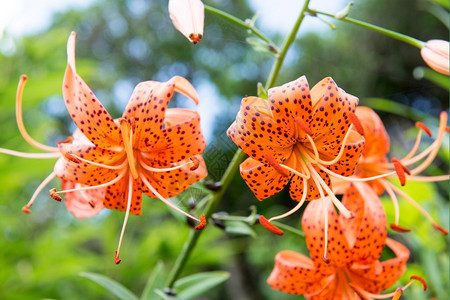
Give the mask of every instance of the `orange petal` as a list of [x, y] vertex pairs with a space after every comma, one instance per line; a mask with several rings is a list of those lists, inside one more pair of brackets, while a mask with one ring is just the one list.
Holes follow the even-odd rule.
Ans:
[[315, 268], [312, 260], [302, 254], [292, 251], [286, 250], [278, 253], [275, 258], [275, 267], [266, 282], [274, 289], [282, 291], [286, 293], [294, 294], [298, 295], [303, 294], [311, 294], [320, 291], [323, 287], [324, 282], [326, 282], [328, 278], [322, 275], [319, 270]]
[[[330, 201], [319, 200], [311, 201], [305, 209], [302, 220], [302, 227], [305, 234], [305, 239], [312, 258], [317, 269], [320, 269], [322, 273], [326, 274], [333, 271], [335, 267], [342, 267], [351, 261], [351, 256], [350, 249], [339, 220], [338, 215], [333, 205], [332, 201], [328, 199]], [[327, 256], [330, 260], [330, 264], [326, 264], [322, 259], [324, 252], [324, 213], [328, 213], [328, 241]]]
[[386, 238], [386, 245], [393, 251], [396, 256], [395, 258], [384, 261], [380, 263], [375, 263], [369, 266], [355, 264], [351, 266], [349, 274], [352, 282], [358, 285], [363, 289], [371, 293], [378, 293], [392, 286], [402, 275], [406, 268], [406, 263], [409, 257], [409, 250], [401, 244], [389, 238]]
[[380, 118], [371, 108], [367, 107], [363, 107], [359, 106], [356, 110], [356, 114], [359, 119], [360, 120], [365, 133], [364, 137], [365, 139], [365, 147], [363, 151], [363, 157], [385, 157], [389, 151], [390, 145], [390, 140], [385, 128]]
[[87, 85], [77, 74], [75, 70], [75, 36], [72, 34], [68, 41], [68, 63], [65, 73], [63, 83], [63, 96], [68, 111], [76, 125], [86, 136], [94, 144], [103, 148], [111, 148], [120, 144], [120, 131], [118, 127], [114, 122], [112, 118]]
[[[81, 219], [88, 217], [92, 217], [98, 214], [104, 207], [103, 202], [105, 195], [105, 188], [101, 188], [99, 189], [86, 190], [82, 191], [65, 193], [64, 195], [66, 207], [69, 212], [73, 214], [76, 218]], [[61, 184], [61, 187], [63, 190], [83, 187], [83, 185], [69, 181], [63, 180]]]
[[265, 162], [263, 155], [266, 153], [275, 158], [278, 162], [282, 162], [289, 157], [296, 142], [294, 135], [294, 120], [287, 125], [279, 124], [274, 120], [269, 102], [263, 99], [255, 97], [247, 97], [242, 100], [240, 110], [236, 116], [236, 120], [229, 128], [227, 132], [228, 136], [232, 139], [234, 143], [238, 146], [249, 156], [261, 162]]
[[169, 15], [172, 21], [175, 28], [179, 31], [194, 44], [198, 43], [202, 39], [203, 35], [204, 19], [204, 8], [203, 3], [199, 0], [169, 0]]
[[449, 42], [442, 40], [431, 40], [426, 42], [426, 44], [422, 47], [421, 51], [421, 55], [424, 61], [434, 70], [445, 75], [449, 76]]
[[[114, 184], [107, 187], [103, 204], [105, 208], [112, 209], [122, 211], [126, 211], [127, 205], [128, 190], [129, 186], [128, 179], [129, 181], [129, 176], [124, 176], [124, 178]], [[141, 215], [142, 193], [142, 184], [140, 180], [133, 180], [133, 189], [130, 209], [130, 213], [137, 215]]]
[[386, 218], [384, 209], [378, 196], [367, 183], [355, 183], [345, 192], [342, 202], [347, 208], [353, 212], [355, 217], [351, 219], [340, 216], [340, 223], [345, 230], [344, 233], [347, 238], [349, 245], [352, 250], [352, 260], [357, 263], [367, 265], [372, 263], [378, 260], [382, 252], [387, 234], [386, 225]]
[[261, 163], [256, 160], [251, 158], [247, 158], [240, 166], [240, 172], [242, 177], [247, 184], [256, 196], [258, 200], [263, 200], [279, 192], [286, 186], [289, 181], [290, 177], [285, 177], [275, 170], [272, 166]]

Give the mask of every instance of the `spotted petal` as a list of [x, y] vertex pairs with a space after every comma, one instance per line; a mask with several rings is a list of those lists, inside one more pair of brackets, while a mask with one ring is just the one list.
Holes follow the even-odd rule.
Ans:
[[364, 130], [365, 143], [365, 147], [362, 154], [366, 159], [377, 158], [377, 159], [384, 158], [387, 154], [389, 150], [390, 146], [390, 140], [385, 128], [380, 118], [371, 108], [367, 107], [363, 107], [359, 106], [356, 110], [356, 114], [359, 119]]
[[92, 143], [105, 149], [113, 148], [120, 144], [120, 131], [118, 127], [114, 122], [111, 116], [96, 97], [88, 86], [76, 72], [75, 65], [75, 41], [76, 35], [73, 31], [69, 39], [67, 48], [68, 60], [68, 64], [65, 73], [63, 83], [63, 96], [68, 111], [76, 125]]
[[[92, 217], [96, 215], [104, 208], [103, 203], [105, 195], [105, 188], [99, 188], [101, 189], [82, 190], [75, 192], [64, 193], [65, 203], [67, 210], [77, 218], [81, 219], [86, 218]], [[84, 187], [83, 185], [69, 181], [63, 180], [61, 184], [63, 190], [70, 189], [74, 189]]]
[[[126, 211], [128, 201], [129, 187], [129, 176], [125, 175], [121, 180], [114, 184], [107, 187], [106, 190], [104, 202], [104, 207], [121, 211]], [[130, 206], [130, 213], [137, 215], [141, 215], [142, 193], [142, 184], [140, 180], [133, 180], [133, 188], [131, 201]]]

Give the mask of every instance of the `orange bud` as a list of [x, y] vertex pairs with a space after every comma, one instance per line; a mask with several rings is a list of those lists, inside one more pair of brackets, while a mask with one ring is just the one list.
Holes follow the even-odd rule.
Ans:
[[449, 41], [439, 40], [431, 40], [426, 42], [426, 44], [422, 47], [421, 51], [421, 55], [423, 59], [427, 64], [429, 66], [434, 70], [445, 75], [449, 76]]

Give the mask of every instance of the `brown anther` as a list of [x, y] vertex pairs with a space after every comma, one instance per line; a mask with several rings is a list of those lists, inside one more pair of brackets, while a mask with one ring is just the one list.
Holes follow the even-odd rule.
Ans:
[[429, 128], [423, 123], [419, 121], [418, 120], [415, 124], [415, 126], [420, 128], [421, 129], [430, 137], [432, 136], [432, 134]]
[[54, 188], [49, 191], [49, 195], [55, 200], [60, 202], [61, 200], [62, 202], [62, 197], [57, 193], [56, 188]]
[[270, 165], [279, 173], [283, 176], [285, 177], [289, 177], [289, 172], [285, 169], [276, 161], [274, 157], [267, 153], [266, 152], [263, 156]]
[[[409, 170], [401, 164], [399, 160], [393, 157], [392, 162], [394, 165], [395, 171], [397, 174], [401, 184], [401, 186], [404, 186], [406, 183], [406, 177], [405, 172], [410, 174]], [[407, 170], [409, 171], [406, 171]]]
[[350, 112], [349, 115], [348, 114], [350, 120], [354, 126], [355, 130], [362, 136], [364, 136], [364, 129], [358, 117], [354, 113]]
[[417, 275], [413, 275], [409, 277], [411, 278], [410, 279], [418, 280], [418, 281], [422, 283], [424, 291], [428, 290], [427, 289], [427, 284], [425, 280], [421, 277]]
[[307, 134], [311, 136], [313, 135], [313, 133], [311, 129], [310, 129], [306, 123], [301, 117], [297, 117], [296, 119], [295, 117], [295, 121], [300, 128], [301, 129]]
[[92, 207], [90, 208], [95, 208], [95, 203], [92, 201], [88, 201], [88, 204]]
[[324, 256], [322, 256], [322, 261], [326, 264], [330, 264], [330, 259], [328, 257]]
[[191, 158], [190, 156], [190, 159], [193, 164], [190, 168], [191, 172], [192, 171], [196, 170], [199, 166], [200, 165], [200, 161], [196, 156], [192, 156]]
[[401, 288], [397, 288], [393, 297], [392, 300], [398, 300], [401, 296], [403, 293], [403, 289]]
[[23, 212], [28, 214], [32, 212], [31, 211], [27, 205], [26, 205], [22, 207], [22, 210]]
[[409, 232], [412, 230], [404, 227], [402, 227], [396, 224], [390, 224], [390, 228], [395, 231], [405, 233], [405, 232]]
[[118, 251], [115, 251], [115, 258], [114, 258], [115, 260], [115, 264], [119, 264], [121, 261], [120, 257], [119, 259]]
[[57, 142], [58, 146], [60, 144], [66, 143], [68, 143], [72, 142], [73, 139], [72, 136], [69, 136], [66, 140], [60, 141]]
[[275, 234], [279, 235], [283, 235], [284, 233], [281, 229], [271, 223], [262, 215], [259, 218], [259, 223], [269, 231]]
[[64, 157], [68, 160], [78, 164], [81, 163], [81, 160], [78, 158], [74, 156], [70, 153], [69, 152], [65, 152], [64, 155]]
[[196, 230], [200, 230], [204, 229], [207, 224], [206, 218], [205, 215], [202, 214], [200, 217], [200, 224], [195, 227]]
[[440, 225], [436, 223], [433, 223], [432, 226], [443, 234], [446, 235], [448, 235], [448, 230], [443, 227]]

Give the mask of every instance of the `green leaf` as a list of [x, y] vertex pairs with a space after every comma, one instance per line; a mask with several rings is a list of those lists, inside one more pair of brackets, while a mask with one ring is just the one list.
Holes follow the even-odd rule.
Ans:
[[172, 296], [167, 295], [166, 293], [159, 289], [156, 289], [154, 290], [157, 295], [161, 298], [165, 300], [177, 300], [177, 298]]
[[164, 285], [164, 266], [162, 262], [163, 261], [158, 261], [158, 262], [149, 277], [140, 299], [143, 300], [158, 300], [159, 296], [155, 293], [155, 289], [158, 288], [162, 288]]
[[86, 272], [83, 272], [78, 275], [84, 277], [85, 277], [93, 281], [102, 286], [122, 300], [138, 300], [138, 297], [135, 295], [129, 290], [121, 284], [114, 280], [108, 277], [99, 274]]
[[243, 222], [239, 221], [226, 221], [226, 226], [225, 231], [230, 234], [242, 235], [246, 236], [250, 236], [254, 238], [256, 237], [256, 234], [252, 228], [247, 224]]
[[177, 291], [177, 298], [181, 299], [186, 300], [192, 299], [202, 294], [208, 290], [218, 285], [228, 279], [230, 275], [228, 272], [222, 271], [214, 271], [210, 272], [199, 273], [189, 276], [180, 279], [175, 282], [174, 287]]

